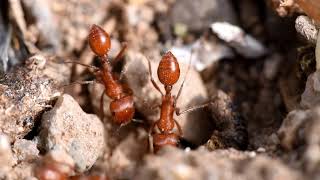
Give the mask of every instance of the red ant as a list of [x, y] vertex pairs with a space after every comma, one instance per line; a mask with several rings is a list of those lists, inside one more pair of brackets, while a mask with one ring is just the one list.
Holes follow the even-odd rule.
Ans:
[[35, 166], [34, 171], [34, 175], [40, 180], [109, 180], [108, 176], [102, 175], [80, 175], [68, 177], [68, 172], [66, 172], [66, 168], [70, 170], [74, 169], [70, 165], [55, 161], [55, 160], [50, 157], [51, 156], [45, 155], [41, 162], [42, 163]]
[[[149, 131], [149, 143], [151, 152], [157, 151], [164, 146], [167, 145], [177, 146], [182, 135], [182, 131], [181, 127], [177, 121], [173, 118], [174, 112], [179, 116], [184, 113], [194, 111], [194, 110], [208, 106], [209, 102], [203, 105], [192, 107], [188, 109], [181, 112], [179, 108], [176, 107], [177, 101], [182, 91], [186, 77], [185, 76], [183, 81], [176, 97], [171, 94], [172, 87], [178, 80], [180, 75], [180, 71], [179, 64], [175, 56], [169, 51], [164, 54], [159, 64], [157, 71], [158, 77], [160, 81], [164, 86], [165, 94], [161, 91], [159, 87], [154, 80], [152, 76], [151, 65], [150, 61], [148, 59], [149, 71], [150, 78], [153, 85], [162, 95], [162, 102], [161, 106], [160, 119], [153, 123]], [[191, 53], [189, 64], [186, 74], [187, 75], [189, 71], [191, 62], [192, 52]], [[178, 134], [172, 131], [176, 125], [178, 130]], [[160, 133], [153, 133], [156, 127], [159, 129]]]
[[[112, 71], [112, 67], [122, 58], [127, 47], [125, 43], [121, 50], [112, 62], [109, 61], [108, 54], [111, 46], [111, 42], [110, 37], [102, 28], [96, 25], [92, 25], [88, 38], [89, 44], [91, 49], [94, 53], [100, 60], [102, 68], [88, 65], [73, 61], [68, 63], [73, 63], [85, 66], [93, 69], [97, 81], [101, 83], [106, 87], [102, 94], [100, 100], [100, 108], [102, 121], [104, 117], [103, 109], [104, 93], [113, 100], [110, 104], [110, 111], [113, 117], [113, 121], [121, 126], [128, 124], [133, 118], [135, 112], [133, 96], [132, 90], [125, 84], [120, 83], [120, 78]], [[84, 82], [75, 82], [82, 84], [88, 84], [94, 81], [86, 81]]]

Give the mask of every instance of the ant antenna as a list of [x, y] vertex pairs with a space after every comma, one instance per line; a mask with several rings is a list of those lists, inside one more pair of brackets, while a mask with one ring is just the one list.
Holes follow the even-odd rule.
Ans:
[[124, 42], [122, 43], [122, 47], [120, 51], [117, 55], [113, 60], [111, 63], [112, 66], [115, 66], [119, 61], [120, 60], [124, 57], [124, 54], [126, 50], [128, 45], [126, 44], [128, 43]]
[[63, 85], [60, 87], [65, 87], [77, 84], [84, 85], [88, 84], [92, 84], [96, 82], [95, 80], [90, 80], [92, 81], [75, 81], [69, 84]]
[[106, 90], [104, 90], [101, 95], [100, 98], [100, 118], [103, 123], [104, 121], [104, 96], [106, 92]]
[[119, 80], [120, 82], [122, 80], [125, 75], [125, 73], [126, 73], [128, 69], [128, 65], [126, 66], [124, 66], [120, 73]]
[[191, 51], [189, 61], [187, 70], [182, 83], [180, 87], [177, 95], [175, 99], [175, 103], [176, 103], [181, 94], [185, 81], [188, 74], [191, 66], [192, 56], [194, 52], [194, 50], [192, 47]]
[[153, 85], [161, 94], [163, 97], [164, 95], [159, 87], [154, 80], [152, 74], [151, 62], [150, 61], [147, 57], [143, 55], [146, 59], [148, 61], [149, 73], [150, 78]]
[[176, 108], [176, 115], [178, 116], [185, 113], [192, 112], [196, 110], [204, 108], [210, 105], [211, 103], [212, 102], [209, 102], [205, 103], [201, 105], [194, 106], [186, 109], [182, 111], [180, 111], [180, 108]]

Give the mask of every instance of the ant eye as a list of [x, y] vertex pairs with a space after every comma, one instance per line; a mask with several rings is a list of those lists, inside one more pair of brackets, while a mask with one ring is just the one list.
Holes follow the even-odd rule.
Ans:
[[106, 32], [100, 27], [96, 25], [92, 25], [90, 32], [88, 36], [88, 39], [91, 50], [98, 56], [103, 56], [107, 54], [110, 48], [111, 44], [110, 37], [107, 32]]

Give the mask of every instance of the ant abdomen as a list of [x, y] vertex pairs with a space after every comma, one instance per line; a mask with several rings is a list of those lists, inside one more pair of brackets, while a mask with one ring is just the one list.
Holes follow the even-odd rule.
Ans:
[[134, 115], [135, 112], [134, 103], [133, 97], [130, 95], [129, 96], [125, 96], [119, 99], [113, 100], [110, 104], [110, 111], [111, 113], [115, 123], [120, 124], [125, 124], [129, 123], [132, 119]]
[[111, 42], [110, 37], [103, 29], [96, 25], [92, 25], [88, 38], [89, 44], [92, 50], [97, 56], [102, 56], [100, 57], [106, 56], [111, 46]]
[[178, 62], [175, 56], [169, 51], [163, 56], [159, 64], [157, 72], [158, 76], [159, 79], [161, 83], [167, 86], [171, 86], [177, 82], [179, 78], [180, 74], [180, 70]]
[[173, 146], [177, 146], [179, 142], [179, 135], [178, 135], [175, 133], [166, 133], [164, 134], [153, 134], [153, 138], [154, 144], [153, 142], [154, 151], [156, 152], [164, 146], [170, 145]]

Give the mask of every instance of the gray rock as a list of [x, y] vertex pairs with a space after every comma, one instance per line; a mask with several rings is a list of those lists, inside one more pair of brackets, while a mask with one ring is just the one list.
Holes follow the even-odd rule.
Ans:
[[146, 157], [144, 162], [141, 167], [139, 167], [137, 175], [132, 179], [156, 179], [160, 180], [164, 179], [168, 180], [181, 179], [185, 180], [208, 179], [230, 180], [232, 179], [245, 180], [249, 179], [262, 180], [279, 180], [292, 179], [296, 180], [301, 178], [300, 174], [276, 159], [271, 158], [264, 155], [260, 155], [255, 152], [244, 152], [231, 149], [227, 150], [219, 150], [211, 152], [206, 151], [200, 148], [200, 149], [193, 151], [183, 151], [176, 148], [167, 147], [162, 150], [159, 155], [150, 155]]
[[309, 113], [311, 117], [307, 119], [306, 125], [304, 127], [306, 128], [300, 130], [300, 134], [303, 134], [304, 138], [304, 142], [306, 142], [306, 149], [303, 155], [304, 162], [307, 172], [313, 173], [315, 178], [316, 176], [320, 177], [320, 133], [319, 135], [320, 129], [320, 108], [319, 106], [317, 107], [312, 109], [310, 113]]
[[302, 130], [301, 128], [309, 115], [308, 115], [307, 111], [297, 110], [293, 110], [295, 111], [291, 111], [283, 121], [282, 124], [277, 133], [279, 137], [281, 146], [286, 149], [289, 150], [290, 150], [297, 144], [298, 140], [298, 139], [301, 139], [301, 137], [299, 138], [299, 134], [298, 132]]
[[229, 95], [220, 90], [218, 90], [216, 94], [212, 99], [210, 105], [211, 115], [214, 121], [213, 122], [215, 129], [211, 137], [205, 146], [210, 150], [221, 148], [225, 148], [232, 147], [238, 149], [245, 150], [247, 147], [249, 142], [247, 128], [245, 120], [235, 108], [232, 100]]
[[11, 167], [14, 163], [9, 140], [7, 136], [3, 134], [0, 134], [0, 160], [1, 158], [0, 165], [0, 179], [5, 178], [7, 173], [10, 171]]
[[173, 6], [170, 13], [171, 15], [171, 24], [175, 25], [176, 24], [185, 24], [190, 31], [196, 31], [201, 32], [205, 29], [209, 27], [212, 22], [219, 21], [224, 21], [229, 22], [236, 25], [236, 17], [229, 0], [200, 0], [196, 1], [192, 0], [177, 0]]
[[75, 163], [77, 171], [82, 172], [86, 170], [92, 166], [95, 162], [98, 157], [102, 154], [105, 145], [104, 134], [104, 128], [102, 123], [96, 115], [88, 114], [84, 113], [76, 101], [70, 96], [65, 94], [59, 98], [55, 105], [53, 109], [45, 113], [42, 118], [42, 126], [41, 137], [45, 142], [45, 146], [48, 151], [57, 149], [58, 150], [62, 149], [66, 151], [73, 159]]
[[[30, 132], [34, 125], [36, 119], [48, 106], [50, 102], [60, 95], [61, 91], [57, 88], [63, 81], [67, 81], [69, 77], [67, 73], [71, 71], [67, 69], [65, 64], [58, 64], [47, 61], [47, 58], [41, 55], [35, 55], [26, 60], [26, 65], [15, 69], [0, 78], [0, 132], [7, 134], [12, 142], [17, 139], [23, 137]], [[59, 69], [57, 70], [50, 68], [53, 64]], [[65, 73], [59, 73], [60, 69]], [[57, 80], [52, 79], [57, 77]]]
[[247, 58], [257, 58], [266, 55], [268, 51], [266, 47], [260, 42], [252, 36], [248, 34], [247, 34], [239, 27], [230, 23], [226, 22], [216, 22], [212, 24], [211, 25], [211, 30], [221, 39], [227, 43], [237, 51], [238, 53]]
[[213, 63], [217, 62], [222, 59], [234, 58], [234, 53], [231, 48], [215, 39], [216, 40], [199, 40], [195, 42], [192, 46], [186, 46], [178, 47], [180, 46], [175, 46], [170, 49], [176, 56], [179, 60], [183, 61], [183, 63], [188, 64], [191, 53], [191, 49], [195, 50], [194, 51], [192, 55], [192, 64], [194, 68], [198, 71], [202, 71], [207, 68], [211, 66]]
[[305, 89], [302, 95], [301, 96], [301, 100], [300, 105], [305, 108], [310, 108], [320, 105], [320, 71], [317, 71], [309, 75], [307, 80]]
[[318, 106], [306, 111], [299, 110], [290, 112], [286, 119], [285, 119], [278, 132], [280, 138], [280, 142], [282, 146], [288, 150], [290, 150], [291, 154], [298, 153], [301, 158], [301, 164], [305, 172], [315, 178], [320, 176], [320, 165], [319, 167], [320, 159], [320, 137], [319, 133], [320, 129], [320, 107]]
[[24, 161], [29, 162], [33, 161], [37, 159], [39, 155], [39, 151], [37, 148], [37, 144], [33, 141], [28, 140], [24, 139], [20, 139], [16, 140], [13, 146], [13, 150], [15, 158], [18, 160], [16, 161]]

